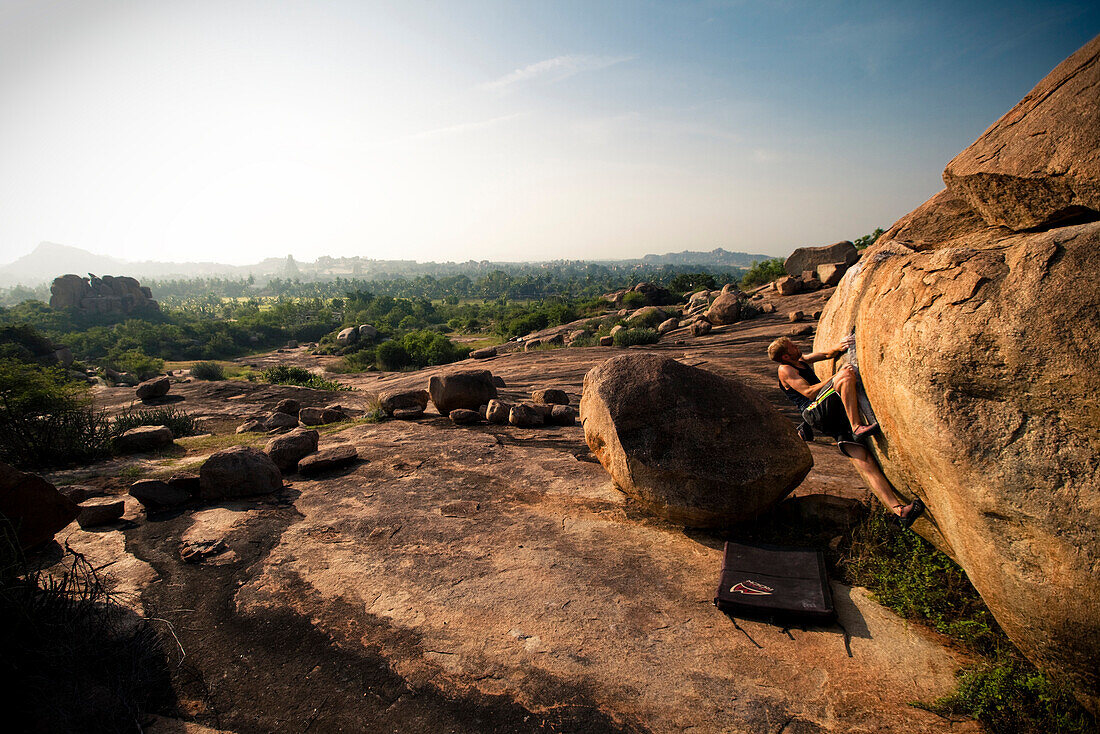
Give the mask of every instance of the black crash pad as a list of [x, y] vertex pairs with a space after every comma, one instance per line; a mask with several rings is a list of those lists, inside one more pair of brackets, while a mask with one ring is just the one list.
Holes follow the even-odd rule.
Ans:
[[836, 618], [822, 552], [816, 550], [764, 545], [743, 545], [727, 541], [725, 545], [722, 573], [713, 603], [721, 610], [736, 615], [774, 618], [793, 621], [829, 622]]

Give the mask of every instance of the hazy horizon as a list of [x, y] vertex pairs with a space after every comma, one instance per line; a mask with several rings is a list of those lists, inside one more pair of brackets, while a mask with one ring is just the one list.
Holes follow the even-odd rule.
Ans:
[[305, 262], [321, 255], [444, 262], [626, 259], [685, 250], [724, 250], [783, 255], [797, 247], [853, 238], [895, 221], [941, 188], [941, 169], [1054, 67], [1100, 30], [1100, 9], [1089, 3], [929, 3], [907, 9], [888, 3], [737, 2], [400, 3], [34, 2], [0, 1], [0, 263], [10, 263], [47, 241], [131, 261], [216, 262], [239, 266], [289, 254]]

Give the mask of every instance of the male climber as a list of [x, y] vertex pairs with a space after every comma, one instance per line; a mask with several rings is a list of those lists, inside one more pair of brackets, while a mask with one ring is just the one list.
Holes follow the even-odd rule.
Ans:
[[867, 485], [886, 507], [890, 508], [903, 527], [909, 527], [924, 510], [923, 502], [918, 498], [908, 505], [904, 504], [897, 495], [869, 450], [858, 442], [878, 430], [877, 423], [863, 424], [859, 412], [857, 390], [858, 371], [850, 365], [843, 366], [829, 382], [821, 382], [810, 366], [814, 362], [835, 358], [847, 351], [855, 338], [849, 337], [833, 350], [804, 355], [789, 337], [780, 337], [768, 346], [768, 357], [779, 363], [778, 376], [782, 390], [800, 411], [813, 411], [817, 426], [836, 440], [840, 449], [851, 461]]

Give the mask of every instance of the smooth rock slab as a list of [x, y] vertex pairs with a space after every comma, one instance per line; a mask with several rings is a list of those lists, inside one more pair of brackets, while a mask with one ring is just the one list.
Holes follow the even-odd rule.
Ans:
[[620, 489], [654, 515], [692, 527], [719, 527], [750, 519], [777, 503], [800, 483], [813, 465], [812, 457], [791, 423], [751, 388], [740, 382], [651, 353], [618, 356], [591, 370], [585, 377], [581, 409], [586, 442]]
[[358, 452], [354, 446], [346, 445], [341, 445], [323, 449], [302, 459], [298, 465], [298, 472], [304, 475], [311, 476], [348, 466], [358, 461]]

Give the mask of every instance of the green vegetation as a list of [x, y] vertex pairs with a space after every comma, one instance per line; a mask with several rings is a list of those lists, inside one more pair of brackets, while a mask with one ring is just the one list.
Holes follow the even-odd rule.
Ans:
[[654, 329], [644, 328], [631, 328], [621, 330], [614, 335], [614, 345], [618, 347], [624, 347], [636, 345], [652, 344], [658, 342], [660, 337]]
[[183, 411], [172, 408], [156, 408], [152, 409], [127, 410], [115, 417], [111, 423], [112, 434], [117, 436], [128, 430], [141, 426], [167, 426], [172, 432], [173, 436], [177, 438], [198, 434], [196, 419], [191, 415]]
[[769, 283], [787, 274], [783, 265], [784, 261], [778, 257], [760, 262], [754, 262], [742, 278], [740, 284], [744, 288], [749, 288]]
[[276, 384], [295, 385], [319, 390], [338, 391], [348, 391], [353, 388], [333, 380], [329, 380], [300, 367], [284, 365], [277, 365], [264, 369], [259, 376], [261, 381]]
[[72, 382], [63, 370], [7, 358], [0, 360], [0, 460], [24, 469], [35, 469], [69, 463], [87, 463], [109, 453], [113, 430], [104, 415], [92, 408], [86, 385]]
[[167, 657], [158, 632], [149, 621], [120, 606], [85, 557], [67, 548], [63, 572], [31, 570], [20, 553], [11, 524], [0, 517], [0, 617], [6, 621], [0, 627], [0, 657], [7, 672], [5, 694], [19, 705], [6, 716], [12, 731], [131, 731], [149, 714], [173, 703]]
[[1046, 734], [1050, 732], [1086, 733], [1096, 731], [1097, 722], [1074, 700], [1067, 688], [1058, 685], [1020, 655], [994, 620], [986, 606], [959, 566], [916, 534], [900, 530], [884, 510], [876, 510], [856, 529], [842, 566], [850, 582], [866, 586], [880, 602], [907, 618], [921, 620], [981, 657], [981, 662], [961, 674], [956, 693], [924, 706], [943, 715], [966, 715], [976, 718], [997, 734]]
[[718, 287], [718, 283], [713, 275], [709, 273], [680, 273], [671, 279], [668, 284], [668, 288], [672, 291], [683, 294], [705, 289], [712, 290]]
[[875, 229], [872, 233], [856, 238], [853, 242], [857, 249], [861, 250], [865, 249], [876, 241], [885, 231], [881, 227]]
[[149, 379], [161, 373], [164, 367], [164, 360], [157, 357], [151, 357], [145, 354], [138, 349], [134, 348], [121, 352], [110, 351], [105, 362], [106, 366], [118, 372], [130, 373], [140, 380]]
[[202, 361], [192, 365], [190, 369], [190, 374], [194, 379], [206, 381], [221, 381], [226, 379], [225, 371], [220, 363], [213, 361]]

